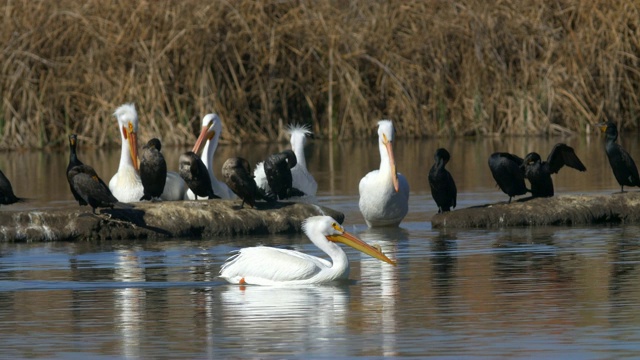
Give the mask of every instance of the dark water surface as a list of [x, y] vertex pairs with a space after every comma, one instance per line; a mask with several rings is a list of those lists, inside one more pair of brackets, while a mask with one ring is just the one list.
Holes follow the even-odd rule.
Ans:
[[[396, 152], [399, 171], [407, 176], [411, 186], [410, 213], [398, 229], [368, 230], [358, 210], [358, 180], [380, 163], [375, 142], [313, 143], [307, 148], [309, 168], [319, 182], [318, 202], [346, 213], [345, 227], [368, 242], [379, 244], [387, 255], [399, 261], [396, 268], [348, 249], [352, 284], [282, 288], [228, 285], [216, 277], [220, 266], [232, 250], [258, 244], [287, 246], [319, 256], [323, 256], [302, 234], [186, 240], [0, 244], [0, 358], [329, 358], [340, 357], [427, 356], [439, 358], [563, 358], [598, 359], [638, 358], [640, 351], [640, 226], [434, 230], [429, 221], [436, 210], [425, 179], [436, 147], [446, 146], [453, 156], [449, 167], [459, 186], [458, 208], [508, 199], [496, 189], [485, 161], [493, 151], [510, 151], [522, 156], [536, 149], [545, 157], [556, 141], [514, 138], [505, 140], [398, 141]], [[0, 169], [13, 181], [15, 192], [31, 201], [1, 208], [0, 211], [65, 206], [73, 204], [64, 175], [67, 153], [4, 153], [0, 159]], [[574, 148], [589, 170], [585, 173], [563, 168], [554, 178], [557, 195], [569, 193], [606, 194], [619, 190], [604, 155], [601, 137], [564, 139]], [[94, 166], [106, 182], [117, 169], [118, 152], [80, 150], [80, 159]], [[286, 146], [223, 147], [218, 149], [217, 167], [229, 156], [241, 155], [255, 162], [262, 155]], [[182, 149], [165, 149], [165, 155], [174, 165]], [[635, 140], [623, 143], [636, 158], [640, 159]]]

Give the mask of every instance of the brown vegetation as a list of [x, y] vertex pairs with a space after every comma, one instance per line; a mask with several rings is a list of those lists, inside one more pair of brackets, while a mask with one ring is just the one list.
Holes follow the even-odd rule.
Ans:
[[315, 133], [323, 137], [352, 138], [373, 135], [378, 118], [393, 118], [400, 136], [436, 136], [512, 134], [549, 134], [568, 131], [583, 131], [606, 111], [627, 128], [637, 128], [640, 114], [639, 81], [640, 4], [635, 0], [553, 1], [532, 0], [497, 2], [478, 0], [456, 1], [252, 1], [127, 1], [71, 0], [49, 1], [15, 0], [0, 4], [0, 37], [3, 48], [0, 54], [0, 114], [1, 148], [62, 146], [72, 131], [100, 146], [120, 141], [111, 113], [120, 103], [136, 102], [142, 125], [142, 139], [159, 135], [165, 144], [193, 143], [200, 118], [208, 112], [218, 112], [225, 123], [224, 140], [234, 142], [277, 139], [282, 123], [303, 122], [312, 124]]

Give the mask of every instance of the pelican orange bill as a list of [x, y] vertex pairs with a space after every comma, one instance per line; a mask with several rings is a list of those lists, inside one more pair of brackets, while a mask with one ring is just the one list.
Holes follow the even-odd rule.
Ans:
[[390, 264], [396, 267], [396, 262], [390, 259], [383, 253], [378, 249], [374, 248], [365, 242], [352, 235], [347, 232], [343, 232], [342, 234], [334, 235], [329, 235], [325, 237], [330, 241], [342, 243], [366, 254], [380, 260]]

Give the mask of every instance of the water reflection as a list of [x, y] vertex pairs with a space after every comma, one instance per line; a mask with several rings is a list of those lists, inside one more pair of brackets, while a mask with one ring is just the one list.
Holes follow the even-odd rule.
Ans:
[[[144, 320], [146, 299], [145, 298], [146, 294], [145, 290], [132, 284], [133, 286], [114, 290], [114, 307], [117, 318], [117, 328], [121, 336], [122, 342], [122, 353], [128, 358], [139, 358], [141, 354], [140, 349], [141, 334], [144, 328], [143, 324]], [[135, 283], [143, 282], [145, 278], [144, 270], [136, 253], [136, 248], [123, 250], [116, 250], [116, 259], [114, 277], [114, 281], [126, 283], [130, 282]]]
[[[411, 182], [410, 212], [400, 228], [368, 230], [358, 210], [358, 179], [380, 162], [375, 142], [314, 143], [308, 149], [308, 166], [319, 184], [318, 202], [344, 212], [349, 230], [371, 244], [376, 244], [399, 265], [394, 267], [345, 247], [351, 262], [351, 278], [355, 280], [347, 285], [296, 288], [244, 287], [226, 285], [216, 275], [231, 250], [254, 245], [287, 246], [316, 256], [325, 256], [301, 234], [162, 241], [119, 241], [31, 244], [0, 243], [0, 347], [5, 357], [32, 358], [142, 357], [146, 358], [347, 357], [412, 356], [501, 358], [532, 354], [542, 357], [637, 357], [640, 323], [637, 301], [640, 297], [640, 242], [637, 237], [639, 226], [514, 228], [508, 229], [432, 229], [428, 220], [437, 210], [429, 192], [425, 169], [432, 163], [433, 150], [444, 145], [452, 155], [450, 168], [459, 188], [459, 207], [466, 207], [506, 200], [491, 177], [486, 161], [493, 150], [522, 154], [552, 147], [557, 139], [487, 139], [446, 142], [439, 140], [399, 142], [395, 148], [399, 169]], [[10, 153], [0, 160], [0, 169], [19, 177], [30, 172], [32, 181], [20, 181], [14, 186], [37, 200], [0, 210], [13, 211], [35, 206], [53, 207], [73, 204], [63, 172], [67, 161], [66, 154]], [[586, 162], [588, 173], [561, 172], [553, 177], [558, 194], [570, 192], [610, 192], [618, 191], [600, 141], [588, 142], [575, 138], [566, 140]], [[117, 152], [84, 151], [82, 160], [98, 165], [101, 176], [109, 178], [117, 166]], [[219, 157], [244, 156], [251, 159], [279, 150], [263, 145], [240, 148], [221, 145]], [[165, 155], [172, 164], [184, 149], [168, 150]]]
[[330, 348], [337, 353], [344, 353], [343, 341], [334, 341], [346, 332], [349, 297], [348, 287], [340, 286], [269, 287], [263, 286], [236, 286], [230, 285], [224, 287], [220, 293], [221, 316], [226, 336], [233, 336], [245, 351], [275, 355], [280, 354], [291, 353], [292, 346], [307, 354], [312, 354], [316, 351]]
[[[637, 301], [640, 296], [640, 292], [636, 286], [640, 273], [638, 265], [640, 264], [640, 242], [637, 237], [638, 231], [638, 227], [630, 227], [623, 230], [620, 238], [612, 239], [612, 243], [609, 251], [612, 259], [611, 264], [609, 290], [609, 299], [611, 306], [610, 322], [618, 324], [627, 324], [636, 323], [640, 317], [633, 309], [637, 309]], [[629, 318], [629, 314], [634, 314], [630, 317]]]
[[431, 260], [432, 274], [432, 285], [435, 291], [434, 301], [440, 304], [442, 309], [448, 308], [449, 300], [453, 294], [452, 291], [455, 285], [455, 269], [457, 260], [456, 251], [456, 232], [450, 229], [443, 229], [432, 239], [431, 246], [432, 255]]
[[382, 329], [380, 344], [374, 344], [381, 347], [381, 355], [386, 356], [398, 356], [397, 339], [396, 339], [398, 328], [396, 320], [396, 300], [399, 290], [398, 277], [399, 267], [407, 267], [396, 255], [407, 246], [409, 235], [408, 231], [402, 228], [393, 228], [370, 228], [358, 234], [361, 239], [372, 245], [377, 246], [391, 259], [398, 263], [397, 268], [361, 253], [361, 259], [362, 305], [365, 313], [370, 314], [365, 329]]

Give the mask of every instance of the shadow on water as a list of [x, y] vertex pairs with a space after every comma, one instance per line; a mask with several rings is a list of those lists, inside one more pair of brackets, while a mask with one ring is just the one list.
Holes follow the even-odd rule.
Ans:
[[443, 229], [431, 240], [431, 250], [432, 254], [431, 258], [432, 278], [432, 285], [434, 289], [436, 301], [443, 302], [440, 304], [446, 306], [452, 294], [452, 290], [455, 286], [455, 280], [456, 276], [455, 269], [457, 260], [456, 256], [456, 243], [457, 237], [455, 232], [450, 229]]

